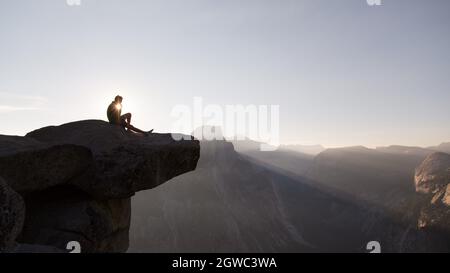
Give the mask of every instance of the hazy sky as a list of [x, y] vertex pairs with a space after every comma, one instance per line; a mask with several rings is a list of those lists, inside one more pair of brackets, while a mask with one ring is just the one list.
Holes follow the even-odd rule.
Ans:
[[363, 0], [302, 1], [298, 0], [81, 0], [81, 6], [68, 6], [65, 0], [0, 0], [0, 94], [1, 134], [23, 134], [36, 128], [83, 119], [106, 119], [106, 107], [118, 92], [124, 96], [124, 111], [132, 111], [136, 126], [163, 132], [169, 131], [174, 120], [169, 114], [176, 104], [192, 105], [194, 96], [201, 96], [206, 104], [280, 104], [280, 135], [282, 143], [322, 144], [326, 146], [364, 145], [371, 146], [395, 144], [427, 146], [450, 140], [450, 0], [382, 0], [382, 6], [370, 6]]

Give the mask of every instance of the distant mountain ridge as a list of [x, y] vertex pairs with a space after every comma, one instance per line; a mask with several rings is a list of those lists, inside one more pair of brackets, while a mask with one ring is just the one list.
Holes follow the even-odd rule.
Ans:
[[429, 147], [429, 149], [431, 149], [437, 151], [448, 153], [450, 154], [450, 142], [445, 142], [443, 143], [439, 144], [441, 145]]
[[326, 148], [321, 145], [304, 145], [296, 144], [294, 145], [280, 145], [279, 150], [286, 150], [293, 151], [305, 154], [312, 155], [316, 155], [320, 153], [326, 149]]

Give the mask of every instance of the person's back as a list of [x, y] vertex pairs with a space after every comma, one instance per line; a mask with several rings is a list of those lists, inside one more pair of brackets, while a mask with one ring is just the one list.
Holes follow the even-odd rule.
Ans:
[[107, 115], [108, 119], [111, 124], [120, 125], [121, 123], [120, 119], [121, 115], [121, 109], [120, 105], [117, 101], [113, 101], [109, 106], [107, 110]]

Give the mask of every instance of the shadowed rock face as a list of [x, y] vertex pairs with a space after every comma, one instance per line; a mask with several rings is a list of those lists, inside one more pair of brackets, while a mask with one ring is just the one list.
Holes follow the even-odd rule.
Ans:
[[23, 225], [25, 213], [25, 206], [21, 196], [11, 189], [5, 181], [0, 177], [0, 252], [7, 251], [11, 251], [15, 246], [15, 240], [21, 231]]
[[[130, 197], [140, 190], [151, 189], [181, 174], [195, 169], [199, 158], [200, 148], [198, 141], [194, 140], [174, 141], [170, 134], [153, 134], [146, 137], [127, 132], [121, 128], [102, 121], [90, 120], [43, 128], [32, 132], [25, 137], [0, 136], [0, 174], [5, 180], [0, 192], [14, 197], [14, 191], [23, 196], [27, 210], [24, 227], [20, 227], [21, 233], [17, 240], [23, 245], [18, 251], [41, 249], [50, 246], [64, 249], [69, 240], [81, 242], [82, 252], [122, 252], [128, 249], [128, 233], [130, 221]], [[0, 242], [14, 240], [18, 234], [8, 230], [9, 234], [0, 234]], [[11, 209], [20, 208], [16, 201]], [[20, 216], [15, 221], [20, 224]]]
[[81, 244], [83, 252], [125, 252], [128, 248], [128, 234], [130, 222], [130, 198], [124, 199], [96, 200], [92, 198], [85, 193], [73, 187], [55, 187], [48, 190], [31, 194], [26, 198], [27, 210], [26, 222], [21, 235], [18, 241], [25, 242], [30, 242], [41, 245], [51, 245], [65, 250], [67, 242], [72, 241], [77, 241]]

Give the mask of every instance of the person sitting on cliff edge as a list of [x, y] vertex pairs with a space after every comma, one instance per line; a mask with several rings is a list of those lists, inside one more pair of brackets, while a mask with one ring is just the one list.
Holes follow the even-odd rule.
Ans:
[[118, 125], [122, 127], [122, 128], [126, 128], [128, 131], [143, 134], [147, 136], [154, 131], [153, 130], [153, 129], [147, 132], [144, 131], [137, 128], [132, 125], [131, 124], [131, 117], [132, 117], [131, 113], [127, 113], [123, 115], [121, 115], [122, 105], [123, 98], [119, 95], [117, 95], [114, 100], [109, 106], [107, 110], [107, 116], [110, 124]]

